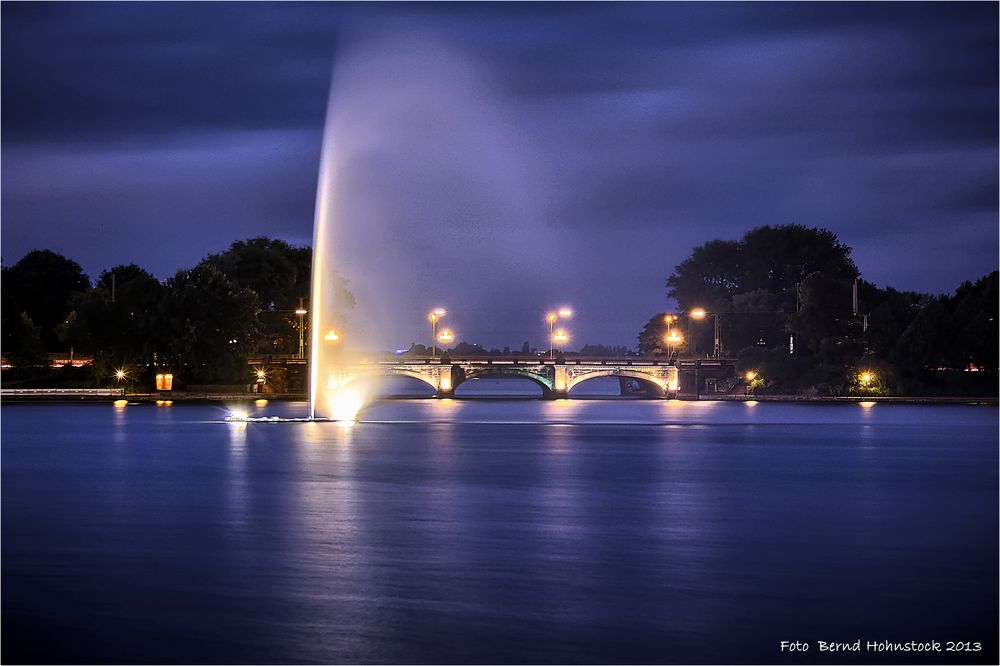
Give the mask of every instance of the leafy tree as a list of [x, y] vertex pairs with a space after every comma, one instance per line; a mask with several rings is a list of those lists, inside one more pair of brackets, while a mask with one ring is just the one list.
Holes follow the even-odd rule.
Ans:
[[666, 334], [666, 324], [664, 318], [667, 313], [659, 313], [651, 317], [638, 336], [638, 348], [641, 354], [649, 356], [665, 356], [668, 351], [664, 342], [664, 337]]
[[463, 341], [448, 350], [452, 356], [456, 357], [471, 356], [480, 356], [487, 355], [487, 351], [480, 345]]
[[164, 297], [159, 308], [155, 342], [161, 358], [174, 366], [175, 374], [184, 374], [189, 381], [196, 383], [241, 382], [247, 377], [246, 357], [252, 352], [260, 330], [258, 298], [252, 290], [239, 287], [211, 264], [203, 263], [188, 271], [180, 271], [166, 282]]
[[70, 302], [73, 297], [86, 291], [89, 287], [89, 279], [77, 263], [49, 250], [33, 250], [3, 273], [3, 289], [10, 299], [9, 303], [5, 303], [5, 323], [9, 324], [22, 313], [27, 313], [44, 344], [51, 349], [57, 344], [56, 327], [65, 321], [70, 311]]
[[[312, 248], [292, 246], [284, 241], [263, 236], [235, 242], [224, 252], [207, 256], [202, 263], [211, 265], [222, 271], [236, 286], [252, 290], [258, 297], [261, 309], [262, 350], [271, 353], [290, 353], [298, 350], [298, 319], [294, 313], [302, 297], [307, 304], [310, 296]], [[335, 301], [343, 310], [339, 317], [346, 318], [346, 311], [354, 307], [355, 298], [348, 288], [348, 281], [333, 272], [327, 279], [327, 284], [336, 291]]]
[[39, 330], [27, 314], [22, 312], [16, 325], [19, 329], [17, 337], [18, 346], [11, 350], [11, 363], [16, 367], [47, 368], [49, 359]]
[[811, 274], [820, 273], [833, 280], [849, 282], [858, 276], [858, 270], [850, 257], [851, 250], [847, 245], [840, 242], [835, 233], [825, 229], [810, 228], [803, 225], [794, 224], [778, 226], [762, 226], [751, 230], [740, 240], [739, 265], [740, 293], [762, 288], [773, 294], [794, 297], [795, 286]]
[[683, 308], [704, 307], [716, 311], [726, 309], [730, 298], [742, 289], [740, 263], [741, 247], [739, 243], [733, 241], [713, 240], [693, 249], [691, 256], [676, 267], [673, 274], [667, 279], [668, 294]]
[[855, 324], [851, 308], [851, 284], [822, 272], [816, 272], [802, 280], [799, 289], [801, 304], [800, 311], [789, 318], [789, 332], [797, 333], [800, 352], [806, 351], [825, 363], [850, 362], [861, 355], [862, 349], [852, 334]]
[[996, 373], [998, 366], [998, 330], [997, 319], [1000, 302], [998, 298], [998, 271], [993, 272], [974, 283], [966, 282], [956, 291], [952, 313], [954, 324], [955, 338], [951, 343], [952, 348], [958, 351], [954, 360], [958, 367], [973, 366]]
[[899, 337], [891, 352], [891, 358], [901, 367], [916, 371], [923, 369], [935, 369], [943, 365], [950, 364], [948, 347], [953, 337], [951, 316], [945, 303], [940, 299], [935, 298], [919, 311]]
[[839, 241], [833, 232], [797, 225], [756, 227], [737, 241], [713, 240], [695, 248], [689, 257], [679, 264], [667, 280], [668, 294], [683, 309], [703, 307], [714, 312], [728, 312], [734, 295], [762, 290], [776, 297], [779, 306], [788, 311], [794, 311], [796, 286], [808, 275], [818, 272], [838, 280], [853, 280], [859, 272], [850, 257], [850, 248]]

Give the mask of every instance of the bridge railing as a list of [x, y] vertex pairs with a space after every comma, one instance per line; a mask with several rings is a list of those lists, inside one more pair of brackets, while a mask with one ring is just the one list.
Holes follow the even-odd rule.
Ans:
[[120, 388], [44, 388], [22, 389], [12, 389], [6, 388], [0, 390], [0, 397], [13, 396], [52, 396], [75, 397], [82, 396], [115, 397], [124, 395], [124, 389]]

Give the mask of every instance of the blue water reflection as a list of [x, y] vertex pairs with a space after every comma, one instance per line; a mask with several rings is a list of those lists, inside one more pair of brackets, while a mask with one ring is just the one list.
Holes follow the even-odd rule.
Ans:
[[[375, 402], [352, 427], [329, 423], [224, 423], [224, 405], [4, 405], [2, 422], [3, 648], [5, 661], [210, 662], [774, 662], [779, 640], [982, 640], [986, 652], [945, 661], [995, 661], [997, 610], [997, 414], [996, 407], [647, 401], [407, 401]], [[305, 405], [274, 402], [249, 407], [253, 415], [301, 416]], [[809, 661], [843, 662], [851, 657], [812, 654]]]

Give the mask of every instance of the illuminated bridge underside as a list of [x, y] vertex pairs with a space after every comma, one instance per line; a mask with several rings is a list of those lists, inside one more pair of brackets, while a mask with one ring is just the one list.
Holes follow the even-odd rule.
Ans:
[[619, 359], [612, 361], [587, 361], [558, 363], [537, 361], [453, 360], [450, 364], [430, 360], [401, 362], [391, 361], [343, 365], [332, 369], [336, 385], [343, 386], [361, 377], [380, 377], [403, 376], [423, 381], [435, 390], [438, 397], [450, 397], [464, 381], [479, 378], [517, 378], [530, 380], [540, 386], [545, 398], [566, 398], [573, 387], [587, 380], [602, 377], [616, 377], [623, 381], [634, 380], [650, 397], [673, 397], [677, 394], [678, 379], [677, 368], [662, 361], [624, 361]]

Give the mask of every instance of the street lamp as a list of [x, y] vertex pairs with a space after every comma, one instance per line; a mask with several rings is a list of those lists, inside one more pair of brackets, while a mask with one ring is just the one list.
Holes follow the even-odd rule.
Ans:
[[437, 336], [437, 340], [442, 343], [443, 346], [448, 344], [452, 342], [455, 338], [453, 333], [448, 329], [443, 329]]
[[552, 343], [555, 345], [559, 345], [560, 347], [569, 340], [569, 336], [564, 329], [560, 329], [555, 331], [552, 337]]
[[555, 338], [554, 324], [559, 318], [566, 319], [571, 318], [574, 313], [572, 309], [568, 307], [563, 307], [554, 312], [549, 312], [546, 316], [546, 321], [549, 323], [550, 331], [549, 337], [550, 341], [550, 358], [554, 358], [554, 347], [552, 342]]
[[121, 386], [122, 382], [128, 378], [128, 374], [125, 368], [119, 368], [115, 370], [114, 375], [115, 380], [118, 385]]
[[299, 305], [295, 312], [298, 318], [299, 343], [298, 348], [298, 358], [304, 358], [304, 317], [307, 313], [307, 311], [304, 307], [304, 300], [301, 296], [299, 299]]
[[443, 308], [434, 308], [428, 316], [431, 323], [432, 331], [432, 360], [436, 355], [436, 342], [437, 338], [436, 331], [436, 325], [439, 319], [446, 315], [447, 311]]
[[548, 321], [550, 329], [550, 358], [554, 358], [554, 347], [552, 342], [554, 334], [554, 324], [558, 318], [558, 314], [553, 312], [547, 313], [546, 320]]
[[697, 320], [701, 320], [709, 316], [714, 317], [714, 336], [713, 357], [716, 359], [720, 358], [721, 350], [720, 313], [708, 313], [704, 308], [693, 308], [689, 313], [690, 317]]
[[668, 351], [668, 360], [673, 356], [673, 348], [678, 346], [683, 343], [683, 336], [675, 330], [671, 330], [664, 336], [664, 340], [667, 345]]
[[335, 331], [331, 329], [324, 336], [324, 340], [330, 342], [340, 342], [340, 337]]

